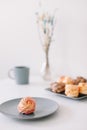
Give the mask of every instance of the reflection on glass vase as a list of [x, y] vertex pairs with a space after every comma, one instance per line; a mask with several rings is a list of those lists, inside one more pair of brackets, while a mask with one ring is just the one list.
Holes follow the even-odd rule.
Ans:
[[51, 74], [49, 60], [49, 46], [51, 45], [45, 45], [47, 46], [43, 46], [44, 54], [45, 57], [43, 58], [45, 58], [43, 64], [42, 62], [41, 74], [43, 79], [48, 81], [51, 80]]

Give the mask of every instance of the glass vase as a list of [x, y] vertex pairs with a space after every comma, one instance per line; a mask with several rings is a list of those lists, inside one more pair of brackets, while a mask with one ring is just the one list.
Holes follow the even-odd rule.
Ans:
[[51, 73], [50, 69], [49, 56], [49, 45], [47, 46], [43, 46], [44, 54], [44, 61], [42, 63], [41, 71], [41, 75], [44, 80], [50, 81], [51, 79]]

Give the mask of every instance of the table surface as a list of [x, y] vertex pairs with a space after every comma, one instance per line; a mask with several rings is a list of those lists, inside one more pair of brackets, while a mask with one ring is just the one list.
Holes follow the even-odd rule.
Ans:
[[51, 99], [55, 101], [59, 104], [60, 107], [59, 110], [52, 115], [38, 120], [19, 120], [13, 119], [4, 115], [1, 112], [0, 115], [0, 130], [37, 130], [59, 130], [87, 130], [87, 99], [83, 100], [73, 100], [58, 96], [47, 91], [44, 89], [49, 87], [50, 82], [43, 81], [40, 77], [36, 76], [31, 78], [30, 79], [30, 83], [27, 85], [17, 85], [14, 80], [8, 79], [6, 79], [0, 80], [0, 104], [4, 102], [5, 101], [12, 99], [29, 96], [33, 97], [40, 97], [47, 98]]

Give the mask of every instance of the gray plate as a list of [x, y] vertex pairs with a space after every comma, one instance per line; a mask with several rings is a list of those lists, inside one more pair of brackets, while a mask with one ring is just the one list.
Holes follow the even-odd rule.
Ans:
[[87, 97], [87, 95], [81, 94], [80, 93], [78, 97], [70, 97], [66, 96], [64, 92], [60, 93], [56, 93], [52, 92], [50, 88], [46, 88], [46, 90], [56, 95], [66, 98], [70, 99], [79, 100], [86, 99]]
[[36, 103], [36, 108], [34, 113], [33, 114], [25, 115], [21, 113], [18, 112], [17, 107], [18, 104], [21, 99], [22, 98], [14, 99], [10, 100], [5, 102], [0, 105], [0, 112], [4, 114], [13, 118], [20, 119], [37, 119], [42, 118], [48, 116], [52, 114], [58, 110], [59, 106], [55, 101], [45, 98], [37, 97], [32, 97], [35, 99]]

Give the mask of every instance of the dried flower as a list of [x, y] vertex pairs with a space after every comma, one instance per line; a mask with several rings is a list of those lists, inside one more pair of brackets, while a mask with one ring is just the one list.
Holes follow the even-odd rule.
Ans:
[[[48, 80], [52, 79], [51, 78], [51, 74], [49, 60], [49, 48], [51, 43], [53, 39], [54, 30], [56, 22], [56, 18], [55, 16], [57, 9], [54, 10], [53, 14], [49, 13], [51, 12], [46, 11], [42, 11], [40, 7], [39, 12], [36, 13], [37, 19], [38, 31], [42, 47], [45, 53], [44, 52], [45, 56], [45, 60], [43, 64], [42, 65], [41, 74], [43, 78], [43, 79]], [[41, 7], [41, 3], [38, 4], [40, 4], [39, 6]]]
[[41, 12], [43, 13], [40, 12], [36, 13], [37, 19], [38, 30], [41, 42], [45, 50], [49, 49], [49, 47], [52, 41], [54, 30], [56, 21], [55, 14], [57, 10], [58, 9], [56, 9], [53, 14], [53, 15], [47, 12]]

